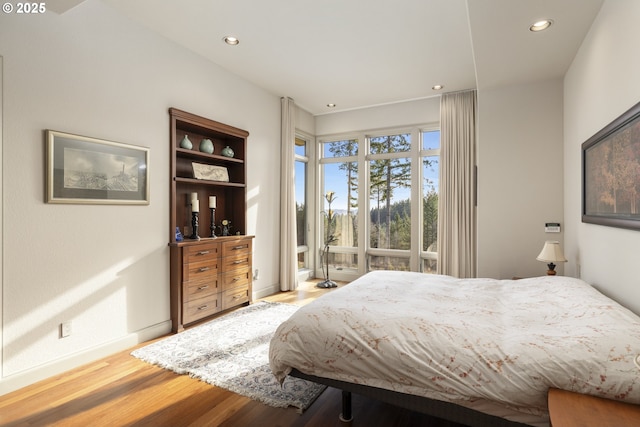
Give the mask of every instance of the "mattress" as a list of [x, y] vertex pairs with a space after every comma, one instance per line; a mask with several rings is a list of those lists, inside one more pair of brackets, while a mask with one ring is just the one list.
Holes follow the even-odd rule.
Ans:
[[546, 397], [549, 387], [553, 387], [640, 404], [640, 373], [633, 360], [640, 352], [640, 317], [603, 295], [587, 283], [575, 278], [552, 276], [517, 280], [465, 279], [411, 272], [378, 271], [367, 274], [341, 289], [326, 294], [300, 309], [277, 329], [270, 346], [270, 366], [281, 382], [293, 368], [307, 374], [455, 403], [509, 419], [534, 425], [546, 425], [548, 421]]

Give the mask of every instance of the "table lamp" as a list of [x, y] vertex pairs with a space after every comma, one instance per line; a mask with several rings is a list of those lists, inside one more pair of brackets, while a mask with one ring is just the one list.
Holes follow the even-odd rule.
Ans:
[[558, 241], [546, 241], [544, 245], [542, 250], [536, 259], [539, 261], [546, 262], [548, 267], [547, 275], [556, 275], [555, 267], [557, 266], [553, 263], [562, 262], [567, 262], [567, 259], [565, 257]]

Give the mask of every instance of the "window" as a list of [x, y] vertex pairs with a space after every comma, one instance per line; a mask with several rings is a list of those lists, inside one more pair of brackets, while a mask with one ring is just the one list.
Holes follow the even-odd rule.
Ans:
[[[357, 139], [345, 138], [347, 139], [320, 141], [321, 153], [321, 211], [327, 212], [329, 207], [324, 195], [331, 191], [335, 193], [335, 199], [331, 207], [335, 220], [332, 232], [336, 237], [335, 241], [330, 243], [329, 262], [330, 267], [336, 270], [356, 269], [358, 265], [357, 249], [358, 245], [358, 218], [359, 196], [358, 152], [359, 146]], [[323, 221], [321, 228], [319, 247], [323, 245], [327, 234], [327, 226], [326, 215], [322, 215]]]
[[307, 234], [308, 224], [308, 213], [307, 192], [308, 174], [307, 174], [309, 159], [307, 151], [307, 141], [296, 136], [295, 143], [295, 187], [296, 209], [297, 242], [298, 264], [298, 269], [304, 269], [309, 267], [309, 261], [308, 257], [309, 251], [308, 232]]
[[[324, 195], [329, 191], [335, 192], [336, 197], [331, 207], [336, 219], [334, 232], [338, 239], [330, 245], [329, 260], [332, 278], [338, 272], [363, 274], [367, 271], [384, 269], [431, 272], [437, 271], [438, 256], [437, 250], [440, 132], [435, 125], [391, 131], [379, 131], [366, 135], [332, 137], [328, 139], [319, 138], [320, 194], [321, 211], [326, 212], [328, 206]], [[326, 216], [320, 215], [318, 248], [323, 246], [327, 226]]]
[[[369, 169], [369, 243], [368, 270], [382, 269], [403, 270], [409, 270], [409, 261], [411, 245], [411, 176], [412, 172], [411, 163], [411, 133], [399, 133], [369, 137], [369, 152], [367, 156]], [[379, 252], [374, 249], [393, 250], [402, 252]]]
[[422, 164], [422, 197], [423, 201], [422, 214], [422, 236], [421, 269], [425, 272], [435, 273], [437, 269], [438, 256], [437, 249], [438, 211], [439, 179], [440, 130], [421, 131], [422, 149], [420, 153]]

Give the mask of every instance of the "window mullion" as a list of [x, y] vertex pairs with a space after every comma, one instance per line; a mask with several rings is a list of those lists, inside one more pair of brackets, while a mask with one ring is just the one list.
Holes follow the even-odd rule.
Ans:
[[411, 199], [411, 244], [410, 269], [417, 272], [421, 271], [420, 264], [420, 250], [422, 246], [423, 233], [422, 232], [422, 188], [421, 184], [422, 180], [422, 164], [420, 154], [420, 148], [422, 147], [421, 132], [416, 128], [411, 133], [413, 142], [411, 148], [411, 191], [410, 195]]
[[358, 236], [358, 273], [361, 275], [366, 273], [367, 269], [367, 252], [369, 248], [370, 241], [369, 237], [370, 229], [368, 218], [368, 213], [370, 209], [369, 202], [369, 192], [368, 190], [370, 185], [369, 166], [366, 156], [370, 149], [370, 143], [369, 138], [363, 134], [359, 136], [364, 143], [358, 153], [358, 161], [359, 179], [360, 181], [358, 195], [358, 203], [361, 208], [358, 212], [358, 221], [361, 231]]

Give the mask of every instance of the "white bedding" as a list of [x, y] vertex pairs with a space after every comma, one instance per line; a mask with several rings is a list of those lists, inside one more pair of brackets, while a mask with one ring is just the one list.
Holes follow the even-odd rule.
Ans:
[[380, 271], [370, 273], [336, 291], [327, 294], [300, 309], [278, 328], [270, 346], [270, 366], [280, 382], [295, 368], [307, 374], [392, 390], [465, 405], [471, 407], [488, 402], [507, 409], [513, 415], [504, 417], [534, 424], [536, 419], [544, 425], [548, 419], [546, 397], [548, 388], [553, 387], [640, 404], [640, 372], [632, 360], [640, 351], [640, 318], [579, 279], [551, 276], [518, 280], [462, 279], [420, 273]]

